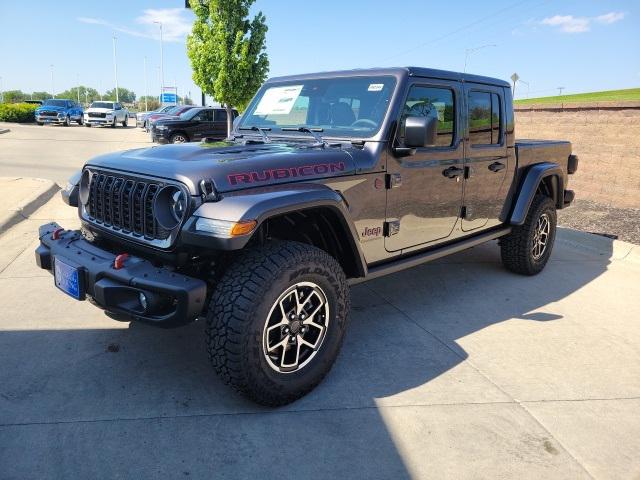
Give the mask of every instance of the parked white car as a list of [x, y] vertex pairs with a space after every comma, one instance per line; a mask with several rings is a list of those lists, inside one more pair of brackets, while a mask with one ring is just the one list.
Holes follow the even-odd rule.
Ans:
[[84, 123], [86, 127], [90, 127], [93, 125], [108, 125], [115, 128], [118, 123], [125, 127], [126, 127], [128, 123], [129, 112], [127, 108], [123, 107], [121, 103], [108, 101], [94, 101], [84, 113]]

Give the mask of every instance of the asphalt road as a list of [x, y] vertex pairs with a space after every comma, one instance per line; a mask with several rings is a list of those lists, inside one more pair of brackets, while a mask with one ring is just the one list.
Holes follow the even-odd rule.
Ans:
[[[548, 266], [538, 277], [521, 277], [503, 270], [495, 242], [353, 288], [352, 320], [341, 355], [331, 373], [315, 391], [288, 407], [272, 410], [254, 405], [222, 384], [207, 362], [201, 321], [173, 331], [114, 321], [86, 302], [78, 302], [56, 290], [51, 276], [34, 265], [38, 225], [54, 219], [69, 229], [78, 225], [76, 213], [56, 197], [0, 238], [0, 479], [132, 478], [389, 479], [415, 478], [498, 479], [639, 479], [640, 473], [640, 255], [636, 246], [562, 228]], [[36, 175], [62, 180], [90, 156], [106, 151], [148, 144], [142, 131], [24, 126], [0, 138], [1, 169], [15, 168], [13, 175]], [[43, 153], [64, 163], [42, 162]], [[40, 138], [32, 142], [19, 141], [29, 135]]]
[[26, 125], [5, 123], [0, 123], [0, 128], [10, 128], [10, 133], [0, 134], [0, 176], [9, 177], [19, 176], [44, 178], [52, 180], [63, 186], [71, 175], [83, 166], [88, 159], [100, 154], [151, 145], [148, 134], [132, 125], [136, 119], [130, 118], [128, 127], [96, 127], [88, 128], [74, 124], [68, 127], [53, 125], [40, 126], [33, 124]]

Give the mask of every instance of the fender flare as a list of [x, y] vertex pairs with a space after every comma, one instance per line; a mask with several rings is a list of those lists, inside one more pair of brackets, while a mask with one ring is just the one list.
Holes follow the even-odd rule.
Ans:
[[[343, 231], [347, 237], [347, 245], [353, 258], [358, 276], [365, 276], [367, 272], [367, 265], [359, 244], [357, 231], [351, 220], [348, 207], [340, 194], [325, 185], [312, 183], [295, 183], [240, 191], [224, 194], [219, 201], [204, 203], [198, 207], [185, 224], [182, 231], [183, 241], [222, 250], [234, 250], [243, 249], [264, 222], [273, 217], [288, 213], [320, 208], [329, 209], [339, 219]], [[195, 225], [198, 217], [236, 222], [254, 220], [258, 222], [256, 229], [250, 234], [232, 238], [222, 238], [201, 232], [196, 232]]]
[[557, 207], [562, 209], [562, 205], [564, 190], [564, 172], [558, 164], [547, 162], [543, 162], [532, 166], [528, 169], [520, 183], [519, 191], [511, 214], [509, 223], [513, 225], [520, 225], [524, 224], [528, 212], [539, 185], [546, 177], [551, 177], [552, 195]]

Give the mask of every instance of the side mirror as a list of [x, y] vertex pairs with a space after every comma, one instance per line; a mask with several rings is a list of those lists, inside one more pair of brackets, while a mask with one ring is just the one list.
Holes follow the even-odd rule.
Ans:
[[438, 118], [431, 116], [427, 117], [419, 116], [410, 116], [405, 118], [405, 134], [404, 143], [406, 147], [413, 148], [432, 146], [436, 145], [437, 141], [437, 136]]

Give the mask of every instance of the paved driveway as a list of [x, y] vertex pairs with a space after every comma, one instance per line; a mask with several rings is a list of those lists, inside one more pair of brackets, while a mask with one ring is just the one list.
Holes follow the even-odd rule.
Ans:
[[77, 302], [55, 290], [51, 277], [33, 265], [36, 225], [53, 218], [68, 226], [77, 221], [57, 197], [0, 239], [0, 478], [274, 478], [488, 478], [606, 478], [637, 479], [640, 475], [640, 265], [630, 245], [562, 229], [547, 270], [529, 279], [509, 273], [500, 267], [498, 247], [494, 243], [353, 288], [352, 322], [341, 355], [333, 371], [313, 393], [286, 408], [271, 410], [254, 405], [223, 386], [208, 365], [200, 322], [173, 331], [113, 321], [87, 303]]

